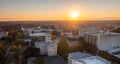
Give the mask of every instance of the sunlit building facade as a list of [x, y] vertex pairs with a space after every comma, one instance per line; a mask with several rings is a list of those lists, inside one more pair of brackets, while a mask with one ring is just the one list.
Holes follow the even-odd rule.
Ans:
[[92, 44], [96, 45], [97, 46], [99, 50], [110, 50], [116, 47], [120, 47], [120, 34], [119, 33], [105, 32], [99, 32], [101, 33], [97, 33], [85, 34], [84, 36], [84, 40], [89, 43]]

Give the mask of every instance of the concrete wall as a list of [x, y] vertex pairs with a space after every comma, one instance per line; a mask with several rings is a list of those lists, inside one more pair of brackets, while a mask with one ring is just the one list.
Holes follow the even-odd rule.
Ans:
[[112, 36], [109, 35], [105, 36], [100, 36], [100, 38], [98, 48], [101, 50], [111, 50], [113, 47], [120, 46], [120, 36]]
[[49, 45], [48, 47], [48, 51], [47, 52], [48, 56], [53, 56], [57, 55], [57, 45], [56, 45], [52, 44], [54, 45]]

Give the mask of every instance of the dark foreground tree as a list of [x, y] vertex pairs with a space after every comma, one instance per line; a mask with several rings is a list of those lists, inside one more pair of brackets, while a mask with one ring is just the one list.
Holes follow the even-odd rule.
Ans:
[[27, 47], [24, 51], [23, 54], [25, 58], [34, 57], [38, 57], [40, 53], [40, 52], [39, 48], [36, 48], [32, 46]]
[[102, 51], [99, 51], [98, 55], [108, 60], [113, 60], [113, 56], [106, 51], [100, 50]]
[[36, 59], [32, 62], [35, 64], [45, 64], [45, 61], [43, 57], [36, 57]]
[[5, 52], [5, 48], [3, 44], [0, 44], [0, 61], [4, 58]]
[[11, 42], [14, 41], [15, 38], [13, 36], [9, 35], [8, 36], [7, 35], [5, 39], [7, 42]]

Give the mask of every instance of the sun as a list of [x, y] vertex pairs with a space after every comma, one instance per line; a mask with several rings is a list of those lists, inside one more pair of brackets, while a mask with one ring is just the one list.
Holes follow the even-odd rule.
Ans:
[[79, 15], [79, 13], [75, 11], [74, 11], [70, 13], [70, 17], [73, 19], [77, 19]]

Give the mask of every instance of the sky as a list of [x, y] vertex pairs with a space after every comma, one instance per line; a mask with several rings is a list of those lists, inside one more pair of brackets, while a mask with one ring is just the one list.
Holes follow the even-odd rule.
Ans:
[[76, 20], [81, 20], [98, 19], [115, 19], [120, 20], [120, 0], [0, 0], [0, 20], [4, 20], [8, 21], [15, 20], [71, 20], [70, 13], [73, 11], [77, 11], [79, 15], [78, 19]]

